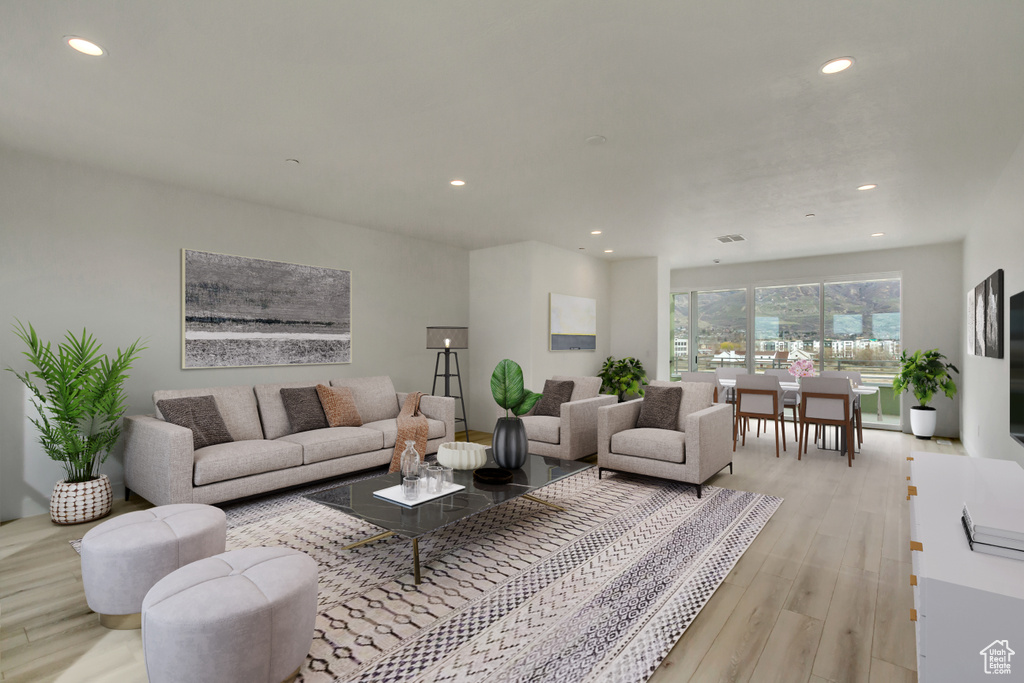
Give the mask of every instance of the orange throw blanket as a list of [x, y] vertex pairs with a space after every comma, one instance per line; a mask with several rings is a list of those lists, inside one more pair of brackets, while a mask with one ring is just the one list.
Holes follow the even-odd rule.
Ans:
[[428, 426], [427, 419], [419, 410], [420, 400], [424, 394], [420, 392], [412, 392], [407, 397], [397, 419], [397, 435], [392, 459], [389, 472], [401, 471], [401, 453], [406, 449], [406, 441], [413, 440], [421, 462], [424, 458], [426, 449], [428, 433]]

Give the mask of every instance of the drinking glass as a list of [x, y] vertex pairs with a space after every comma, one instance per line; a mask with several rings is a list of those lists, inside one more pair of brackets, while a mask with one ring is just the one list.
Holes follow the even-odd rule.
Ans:
[[442, 491], [443, 482], [442, 467], [438, 465], [433, 465], [428, 468], [428, 475], [427, 484], [429, 493], [434, 494], [441, 493]]
[[411, 501], [417, 499], [419, 492], [419, 482], [420, 478], [417, 476], [407, 476], [403, 478], [403, 493], [406, 499]]
[[453, 473], [453, 468], [445, 466], [442, 466], [442, 490], [448, 490], [454, 486]]

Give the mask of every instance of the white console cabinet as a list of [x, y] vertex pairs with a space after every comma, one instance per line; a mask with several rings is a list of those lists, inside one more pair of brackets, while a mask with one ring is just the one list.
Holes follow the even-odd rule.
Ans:
[[[1016, 462], [920, 452], [911, 455], [908, 495], [910, 502], [910, 539], [912, 552], [914, 607], [911, 618], [916, 620], [919, 683], [959, 683], [1003, 681], [1024, 681], [1024, 561], [971, 552], [960, 520], [965, 500], [1009, 501], [1016, 505], [1024, 505], [1024, 470]], [[1002, 647], [1002, 640], [1014, 654], [1009, 656], [1010, 673], [986, 673], [986, 655], [981, 652], [994, 643], [996, 649]]]

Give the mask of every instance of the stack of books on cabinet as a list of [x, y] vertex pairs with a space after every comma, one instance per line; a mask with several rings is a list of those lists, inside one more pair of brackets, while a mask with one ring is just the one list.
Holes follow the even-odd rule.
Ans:
[[1002, 504], [998, 501], [975, 501], [964, 502], [961, 520], [969, 545], [973, 551], [1024, 561], [1024, 508]]

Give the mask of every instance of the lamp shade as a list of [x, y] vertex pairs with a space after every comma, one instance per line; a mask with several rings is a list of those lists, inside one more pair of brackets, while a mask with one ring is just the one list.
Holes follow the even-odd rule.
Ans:
[[427, 327], [427, 349], [467, 349], [469, 337], [468, 327]]

